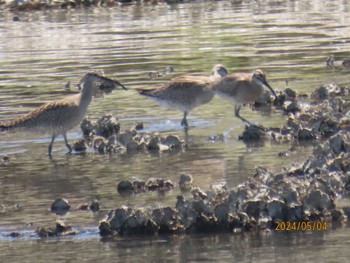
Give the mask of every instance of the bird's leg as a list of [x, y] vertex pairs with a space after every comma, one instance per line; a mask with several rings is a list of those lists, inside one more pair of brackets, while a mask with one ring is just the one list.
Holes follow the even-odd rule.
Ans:
[[68, 142], [66, 132], [63, 133], [63, 139], [64, 137], [65, 144], [69, 151], [70, 154], [72, 152], [72, 148]]
[[182, 126], [187, 127], [189, 126], [186, 118], [188, 113], [185, 111], [184, 114], [183, 118], [181, 122], [181, 124]]
[[242, 106], [235, 106], [235, 116], [242, 120], [244, 123], [248, 125], [248, 128], [256, 128], [263, 131], [266, 130], [261, 126], [259, 126], [250, 122], [244, 118], [240, 116], [239, 112], [241, 107]]
[[240, 116], [239, 112], [241, 108], [241, 107], [242, 106], [238, 105], [239, 106], [235, 105], [235, 116], [240, 119], [245, 123], [249, 125], [249, 126], [253, 126], [251, 125], [253, 124], [244, 118]]
[[56, 137], [55, 135], [52, 135], [51, 143], [49, 144], [48, 151], [48, 155], [51, 159], [52, 157], [52, 149], [54, 141]]

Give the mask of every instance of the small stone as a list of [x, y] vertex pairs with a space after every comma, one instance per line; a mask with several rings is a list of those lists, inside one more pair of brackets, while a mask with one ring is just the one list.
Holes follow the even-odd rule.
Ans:
[[91, 211], [95, 212], [99, 211], [100, 207], [100, 204], [98, 200], [94, 199], [95, 200], [92, 200], [89, 206], [89, 207]]
[[89, 204], [85, 203], [86, 204], [82, 204], [78, 206], [79, 211], [80, 210], [84, 210], [84, 211], [88, 210]]
[[88, 148], [87, 143], [86, 145], [85, 139], [82, 139], [73, 143], [73, 149], [75, 152], [79, 152], [81, 153], [86, 152], [86, 151]]
[[285, 112], [286, 113], [295, 113], [301, 111], [301, 109], [297, 101], [286, 101], [283, 105], [283, 109]]
[[324, 100], [329, 98], [329, 93], [327, 87], [323, 86], [321, 86], [321, 87], [317, 89], [312, 93], [311, 97], [318, 100]]
[[71, 227], [66, 225], [61, 221], [57, 221], [56, 224], [56, 226], [55, 231], [56, 235], [72, 229]]
[[179, 185], [181, 190], [184, 191], [190, 191], [192, 189], [192, 185], [193, 179], [191, 175], [187, 174], [182, 174], [181, 176], [180, 174]]
[[58, 198], [52, 203], [51, 207], [51, 211], [56, 213], [57, 214], [63, 214], [67, 212], [70, 208], [69, 201], [63, 198]]
[[131, 194], [134, 189], [134, 188], [133, 184], [129, 181], [123, 181], [119, 182], [119, 183], [117, 187], [118, 192], [121, 194]]
[[152, 71], [148, 73], [149, 77], [152, 79], [158, 78], [162, 77], [162, 73], [161, 73], [157, 71]]
[[6, 165], [8, 165], [10, 161], [10, 157], [7, 155], [5, 155], [1, 157], [1, 164]]
[[199, 188], [197, 187], [193, 189], [191, 193], [192, 193], [194, 199], [198, 199], [199, 198], [204, 200], [208, 198], [207, 194]]
[[297, 92], [291, 89], [292, 88], [287, 87], [284, 91], [284, 92], [288, 97], [292, 98], [296, 98], [297, 93], [295, 93]]
[[297, 134], [299, 140], [312, 140], [316, 138], [316, 136], [314, 132], [310, 129], [306, 128], [301, 128], [303, 129], [299, 129], [298, 134], [298, 136]]
[[172, 135], [168, 135], [164, 141], [162, 141], [162, 144], [166, 145], [171, 149], [176, 149], [180, 148], [182, 144], [181, 143], [180, 139], [176, 136]]
[[9, 235], [10, 237], [14, 238], [18, 238], [22, 235], [20, 233], [16, 232], [11, 232]]
[[135, 127], [136, 130], [140, 130], [144, 129], [144, 123], [142, 122], [138, 122]]
[[160, 138], [159, 136], [155, 136], [151, 138], [147, 145], [147, 149], [149, 150], [153, 150], [158, 151], [160, 150]]
[[261, 140], [260, 139], [266, 138], [266, 134], [263, 128], [255, 125], [249, 125], [245, 126], [245, 129], [241, 136], [239, 136], [239, 139], [245, 142]]
[[90, 136], [92, 134], [95, 127], [95, 125], [89, 120], [85, 118], [82, 122], [81, 121], [80, 127], [83, 133], [83, 136], [86, 137]]
[[103, 237], [109, 236], [113, 234], [113, 232], [108, 222], [104, 220], [105, 221], [101, 221], [99, 225], [99, 234]]

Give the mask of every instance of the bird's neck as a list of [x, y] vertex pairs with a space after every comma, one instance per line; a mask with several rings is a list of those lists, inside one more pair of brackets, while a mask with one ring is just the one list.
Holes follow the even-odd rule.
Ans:
[[87, 108], [91, 101], [94, 94], [94, 90], [93, 83], [92, 81], [87, 81], [85, 82], [84, 82], [82, 91], [81, 92], [80, 100], [79, 105], [84, 108]]

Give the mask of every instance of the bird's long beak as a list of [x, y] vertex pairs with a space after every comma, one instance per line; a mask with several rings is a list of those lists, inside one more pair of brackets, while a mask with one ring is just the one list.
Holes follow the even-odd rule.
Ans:
[[120, 83], [119, 81], [113, 80], [114, 84], [117, 86], [123, 87], [122, 88], [122, 89], [127, 90], [128, 90], [125, 86]]
[[275, 98], [277, 97], [277, 96], [275, 92], [272, 88], [267, 82], [266, 80], [262, 80], [262, 82], [272, 93]]
[[103, 77], [99, 87], [99, 90], [105, 93], [110, 93], [110, 92], [118, 87], [120, 87], [125, 90], [127, 90], [127, 88], [118, 81]]

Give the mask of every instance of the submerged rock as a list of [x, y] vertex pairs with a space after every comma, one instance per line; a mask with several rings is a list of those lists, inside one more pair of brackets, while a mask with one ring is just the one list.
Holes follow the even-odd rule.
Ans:
[[57, 220], [55, 228], [47, 227], [42, 227], [38, 228], [36, 232], [39, 237], [44, 238], [49, 237], [66, 236], [71, 235], [75, 235], [78, 233], [75, 231], [73, 231], [71, 226], [68, 226], [63, 223], [64, 222], [58, 221]]
[[161, 178], [150, 178], [146, 181], [141, 181], [137, 180], [131, 181], [125, 180], [118, 183], [117, 189], [120, 194], [125, 195], [129, 195], [134, 193], [138, 193], [148, 191], [156, 191], [160, 192], [169, 191], [173, 189], [174, 185], [170, 180], [165, 180]]
[[181, 190], [184, 191], [190, 191], [192, 189], [192, 185], [193, 179], [191, 175], [187, 174], [182, 174], [181, 176], [180, 174], [179, 185]]
[[253, 141], [257, 141], [267, 137], [267, 136], [263, 127], [258, 126], [254, 125], [246, 125], [243, 134], [238, 138], [241, 140], [246, 142]]
[[67, 199], [62, 198], [58, 198], [52, 203], [51, 207], [51, 211], [56, 213], [57, 214], [65, 214], [70, 209], [70, 205]]
[[[85, 118], [81, 124], [81, 128], [85, 139], [76, 143], [75, 146], [76, 151], [86, 152], [87, 147], [91, 147], [99, 153], [103, 154], [106, 153], [112, 154], [119, 153], [123, 153], [134, 154], [143, 151], [157, 152], [160, 151], [169, 151], [182, 149], [182, 143], [178, 137], [173, 135], [169, 135], [165, 138], [157, 134], [148, 134], [150, 133], [139, 134], [136, 129], [126, 130], [120, 133], [120, 125], [117, 119], [110, 115], [106, 115], [95, 122], [91, 122]], [[139, 129], [141, 127], [135, 127]]]
[[76, 152], [83, 153], [87, 151], [88, 147], [88, 146], [85, 141], [85, 139], [82, 139], [73, 143], [73, 150]]

